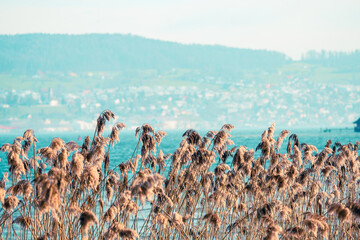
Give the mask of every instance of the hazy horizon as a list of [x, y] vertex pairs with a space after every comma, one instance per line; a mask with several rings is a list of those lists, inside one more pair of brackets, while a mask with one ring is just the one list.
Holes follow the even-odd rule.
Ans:
[[357, 12], [360, 7], [360, 1], [300, 1], [258, 1], [254, 2], [246, 1], [227, 1], [220, 3], [213, 1], [205, 1], [173, 3], [159, 0], [149, 3], [145, 1], [125, 2], [109, 0], [105, 1], [53, 1], [33, 0], [10, 2], [0, 1], [0, 34], [43, 33], [64, 33], [71, 34], [94, 33], [110, 33], [131, 34], [153, 39], [190, 44], [200, 44], [221, 45], [231, 47], [280, 51], [295, 60], [300, 59], [303, 54], [310, 50], [344, 51], [349, 52], [360, 48], [360, 34], [358, 27], [360, 16]]

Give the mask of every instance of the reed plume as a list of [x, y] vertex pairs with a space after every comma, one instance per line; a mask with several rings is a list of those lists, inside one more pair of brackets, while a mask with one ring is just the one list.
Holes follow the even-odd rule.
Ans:
[[10, 195], [7, 197], [6, 197], [2, 206], [7, 212], [11, 212], [18, 206], [19, 202], [18, 198], [16, 196]]
[[89, 227], [95, 224], [98, 224], [98, 220], [95, 214], [91, 211], [85, 211], [80, 214], [79, 220], [81, 228], [81, 230], [85, 235], [88, 231]]
[[73, 175], [79, 178], [80, 178], [81, 175], [83, 171], [84, 165], [84, 159], [83, 155], [82, 155], [78, 153], [74, 153], [72, 157], [72, 160], [70, 166], [70, 170]]

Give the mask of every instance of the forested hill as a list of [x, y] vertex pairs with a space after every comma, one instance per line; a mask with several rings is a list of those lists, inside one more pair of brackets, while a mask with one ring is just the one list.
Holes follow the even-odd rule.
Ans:
[[256, 70], [274, 70], [278, 67], [290, 61], [283, 53], [272, 51], [231, 48], [217, 45], [203, 45], [195, 44], [189, 45], [150, 39], [132, 35], [112, 34], [91, 34], [77, 35], [55, 34], [22, 34], [18, 35], [0, 35], [0, 73], [34, 73], [38, 71], [57, 71], [61, 72], [68, 71], [78, 72], [95, 71], [117, 71], [128, 70], [184, 68], [212, 72], [233, 73]]
[[303, 63], [313, 64], [330, 68], [334, 68], [340, 71], [347, 72], [355, 72], [353, 71], [360, 72], [360, 50], [356, 50], [351, 52], [340, 52], [322, 51], [316, 52], [318, 51], [308, 51], [302, 59]]

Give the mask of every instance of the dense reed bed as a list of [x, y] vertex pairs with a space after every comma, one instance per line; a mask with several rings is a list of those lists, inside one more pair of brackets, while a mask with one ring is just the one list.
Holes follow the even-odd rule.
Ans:
[[[108, 137], [104, 136], [105, 125], [116, 117], [109, 109], [99, 115], [93, 138], [86, 137], [82, 147], [73, 142], [65, 143], [61, 138], [54, 138], [48, 147], [36, 149], [37, 140], [32, 130], [27, 130], [22, 137], [17, 137], [12, 144], [3, 144], [1, 150], [6, 152], [9, 172], [5, 173], [0, 183], [0, 201], [2, 205], [0, 215], [1, 237], [5, 239], [360, 239], [360, 207], [358, 185], [360, 174], [358, 150], [359, 142], [346, 144], [325, 142], [323, 150], [299, 141], [297, 136], [284, 129], [276, 139], [274, 135], [275, 123], [262, 133], [260, 144], [255, 150], [242, 146], [235, 146], [230, 135], [233, 126], [227, 123], [218, 131], [210, 131], [203, 137], [196, 131], [191, 129], [186, 131], [178, 148], [174, 153], [164, 153], [156, 150], [167, 133], [155, 130], [147, 123], [137, 128], [135, 134], [138, 142], [130, 159], [117, 164], [116, 168], [109, 169], [110, 158], [109, 151], [119, 139], [120, 131], [126, 126], [122, 123], [115, 123]], [[283, 141], [288, 147], [280, 152]]]

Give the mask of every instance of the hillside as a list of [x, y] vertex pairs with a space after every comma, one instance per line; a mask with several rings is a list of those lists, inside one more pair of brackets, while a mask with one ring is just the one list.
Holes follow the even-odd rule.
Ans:
[[144, 38], [139, 36], [116, 34], [94, 34], [76, 35], [54, 34], [22, 34], [20, 35], [0, 35], [0, 72], [7, 73], [35, 73], [40, 70], [44, 72], [51, 71], [63, 72], [68, 71], [78, 72], [135, 70], [152, 69], [161, 70], [175, 68], [182, 68], [206, 71], [213, 73], [220, 72], [232, 75], [247, 70], [273, 70], [288, 62], [286, 55], [273, 51], [230, 48], [222, 46], [198, 45], [188, 45]]
[[360, 107], [360, 52], [345, 53], [341, 52], [308, 52], [301, 61], [293, 61], [281, 53], [272, 51], [229, 48], [221, 46], [197, 45], [189, 45], [148, 39], [136, 36], [116, 34], [60, 35], [38, 34], [27, 34], [10, 36], [0, 35], [0, 133], [32, 127], [37, 131], [76, 131], [93, 129], [93, 122], [101, 110], [110, 109], [117, 113], [130, 128], [141, 125], [144, 121], [164, 129], [185, 129], [189, 128], [208, 129], [227, 123], [231, 123], [241, 128], [263, 128], [274, 122], [283, 127], [351, 127], [353, 121], [358, 118]]

